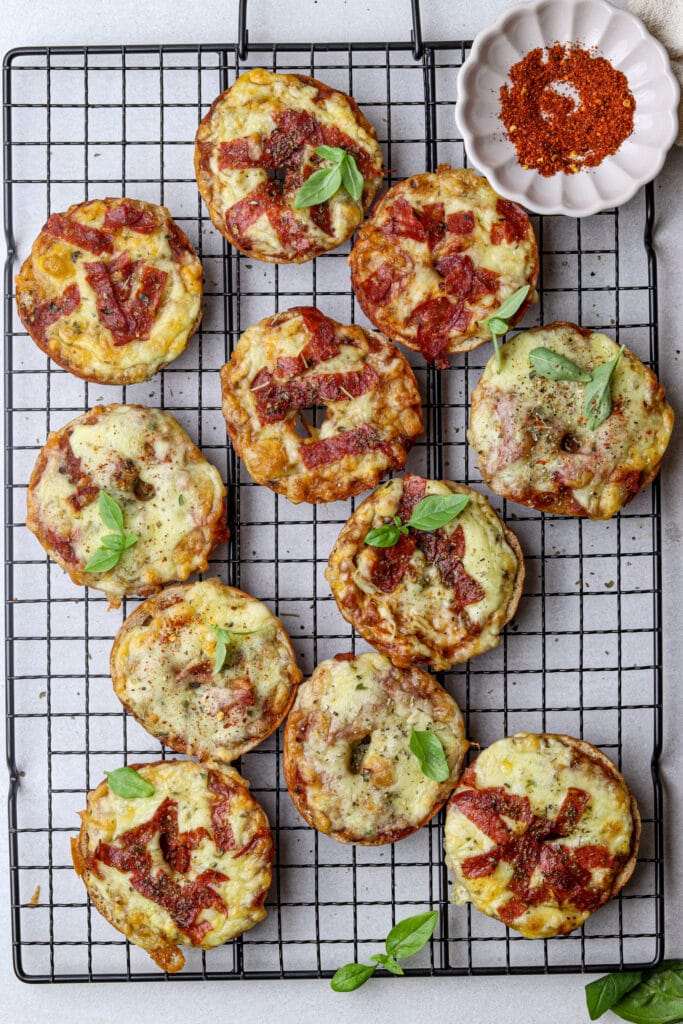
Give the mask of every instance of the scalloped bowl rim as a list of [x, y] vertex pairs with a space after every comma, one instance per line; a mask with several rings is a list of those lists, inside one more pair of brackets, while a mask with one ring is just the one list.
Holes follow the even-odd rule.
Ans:
[[[666, 108], [667, 113], [673, 113], [672, 129], [657, 149], [655, 158], [646, 172], [636, 175], [633, 171], [630, 185], [616, 198], [600, 199], [584, 205], [569, 207], [563, 203], [549, 202], [545, 204], [530, 200], [528, 193], [510, 188], [478, 152], [473, 133], [468, 126], [466, 113], [471, 94], [468, 89], [468, 81], [480, 62], [482, 48], [495, 34], [504, 34], [511, 24], [523, 17], [534, 15], [541, 9], [555, 6], [561, 3], [564, 9], [570, 6], [575, 8], [586, 0], [530, 0], [505, 10], [496, 21], [477, 35], [473, 42], [470, 52], [460, 71], [458, 82], [458, 97], [455, 109], [455, 121], [463, 140], [467, 153], [475, 167], [485, 175], [497, 192], [506, 198], [514, 200], [534, 212], [548, 215], [561, 214], [573, 217], [583, 217], [623, 205], [631, 199], [641, 187], [653, 180], [662, 168], [668, 153], [676, 138], [678, 130], [677, 108], [680, 97], [680, 87], [670, 67], [669, 57], [665, 48], [647, 29], [641, 19], [627, 10], [615, 7], [603, 0], [591, 0], [592, 4], [609, 13], [612, 18], [624, 17], [635, 24], [644, 40], [650, 44], [663, 60], [663, 77], [668, 79], [673, 89], [674, 104], [672, 109]], [[508, 76], [502, 74], [502, 81]]]

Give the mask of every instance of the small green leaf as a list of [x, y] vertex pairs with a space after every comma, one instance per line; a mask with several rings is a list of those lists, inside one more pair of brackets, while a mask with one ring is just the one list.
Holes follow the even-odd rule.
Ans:
[[184, 496], [181, 494], [179, 494], [178, 499], [178, 504], [179, 506], [183, 506], [185, 502]]
[[438, 918], [438, 911], [430, 911], [425, 913], [412, 916], [396, 924], [388, 934], [385, 945], [388, 954], [398, 959], [402, 959], [412, 956], [420, 951], [430, 939], [434, 931]]
[[412, 729], [409, 742], [410, 750], [416, 758], [424, 775], [438, 782], [444, 782], [449, 776], [450, 772], [442, 743], [434, 733], [428, 730], [423, 731]]
[[326, 145], [316, 146], [314, 152], [320, 157], [331, 161], [336, 164], [340, 164], [344, 160], [347, 155], [346, 150], [339, 147], [334, 147]]
[[332, 990], [339, 992], [348, 992], [360, 988], [374, 973], [377, 967], [355, 963], [349, 963], [337, 970], [330, 983]]
[[116, 500], [103, 490], [101, 490], [99, 495], [98, 504], [99, 513], [103, 523], [111, 530], [122, 534], [124, 521], [123, 513]]
[[116, 551], [120, 552], [124, 549], [125, 541], [124, 536], [120, 534], [108, 534], [101, 537], [101, 543], [103, 547], [111, 551]]
[[218, 674], [222, 669], [225, 663], [228, 649], [232, 646], [233, 638], [237, 636], [249, 636], [270, 630], [270, 625], [268, 625], [251, 630], [244, 631], [228, 630], [217, 626], [211, 623], [204, 623], [207, 627], [213, 631], [217, 639], [214, 657], [213, 673]]
[[590, 382], [585, 388], [585, 414], [588, 418], [590, 430], [594, 430], [610, 416], [612, 409], [611, 386], [612, 377], [622, 357], [626, 346], [622, 346], [617, 354], [612, 360], [600, 365], [593, 371]]
[[403, 976], [405, 972], [396, 959], [388, 954], [377, 954], [370, 957], [370, 959], [378, 964], [394, 975]]
[[529, 352], [529, 362], [536, 373], [543, 378], [555, 381], [572, 381], [587, 382], [591, 381], [591, 374], [584, 371], [574, 363], [562, 355], [544, 347], [538, 347]]
[[347, 153], [346, 158], [342, 163], [342, 179], [344, 187], [351, 197], [358, 203], [361, 199], [363, 194], [364, 180], [360, 171], [352, 154]]
[[335, 195], [342, 183], [342, 173], [341, 168], [338, 164], [332, 167], [319, 170], [310, 175], [296, 193], [294, 204], [295, 208], [299, 209], [321, 204]]
[[133, 534], [124, 534], [123, 539], [123, 550], [127, 550], [135, 545], [139, 539], [137, 535]]
[[215, 650], [213, 672], [214, 674], [218, 674], [223, 668], [226, 658], [228, 645], [221, 639], [219, 639], [216, 644]]
[[423, 531], [429, 532], [437, 529], [447, 524], [461, 513], [470, 501], [469, 495], [457, 494], [447, 495], [430, 495], [421, 500], [416, 506], [406, 526]]
[[498, 343], [497, 335], [493, 334], [492, 337], [497, 367], [497, 370], [499, 373], [502, 367], [501, 349]]
[[496, 316], [487, 319], [486, 323], [493, 336], [502, 336], [506, 334], [509, 328], [508, 322]]
[[517, 290], [504, 301], [496, 312], [495, 316], [504, 320], [509, 320], [519, 309], [526, 298], [530, 290], [530, 286], [528, 283]]
[[641, 972], [623, 972], [621, 973], [614, 973], [598, 979], [586, 985], [585, 990], [586, 1001], [589, 1014], [591, 1020], [596, 1020], [611, 1008], [641, 981], [642, 976]]
[[91, 573], [101, 573], [106, 572], [115, 567], [118, 563], [122, 552], [118, 551], [109, 550], [105, 548], [99, 548], [93, 554], [84, 567], [84, 571]]
[[635, 1024], [675, 1024], [683, 1020], [683, 959], [664, 961], [658, 968], [644, 974], [641, 983], [632, 989], [611, 1007], [612, 1012], [621, 1018]]
[[407, 527], [403, 526], [399, 526], [394, 523], [387, 523], [370, 531], [365, 538], [365, 544], [376, 547], [386, 548], [394, 546], [398, 541], [402, 533], [408, 533]]
[[126, 799], [133, 799], [149, 797], [155, 794], [154, 787], [148, 782], [134, 769], [130, 767], [121, 767], [113, 771], [104, 773], [107, 779], [109, 787], [116, 795]]

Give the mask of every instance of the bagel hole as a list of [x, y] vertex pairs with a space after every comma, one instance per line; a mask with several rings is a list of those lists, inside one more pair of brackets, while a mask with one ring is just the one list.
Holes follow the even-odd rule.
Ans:
[[281, 193], [284, 191], [287, 173], [287, 168], [284, 166], [273, 168], [267, 168], [268, 178], [275, 183]]
[[296, 435], [303, 439], [309, 439], [313, 434], [312, 428], [307, 419], [299, 412], [295, 425], [295, 431]]
[[366, 753], [371, 741], [371, 736], [367, 735], [352, 744], [351, 749], [349, 767], [351, 774], [358, 775], [362, 773], [362, 764]]
[[146, 501], [153, 497], [155, 493], [155, 486], [144, 481], [139, 477], [137, 477], [133, 485], [133, 492], [136, 498], [140, 501]]
[[565, 434], [560, 441], [560, 447], [564, 452], [571, 453], [577, 452], [581, 447], [581, 442], [571, 434]]

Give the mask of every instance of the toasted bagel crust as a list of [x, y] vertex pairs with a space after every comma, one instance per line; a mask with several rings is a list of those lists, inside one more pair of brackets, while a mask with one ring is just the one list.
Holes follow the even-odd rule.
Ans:
[[[116, 694], [130, 713], [152, 734], [174, 750], [206, 760], [232, 761], [257, 745], [276, 730], [289, 710], [302, 677], [285, 628], [265, 605], [240, 590], [226, 586], [216, 578], [169, 588], [143, 602], [126, 620], [118, 632], [111, 653], [111, 675]], [[214, 672], [218, 638], [211, 625], [228, 632], [231, 639], [222, 668]]]
[[[256, 68], [241, 75], [230, 88], [217, 97], [200, 124], [196, 137], [195, 166], [198, 186], [214, 224], [232, 245], [253, 258], [274, 263], [301, 263], [337, 246], [349, 238], [370, 206], [382, 180], [382, 157], [373, 126], [369, 124], [352, 98], [306, 75], [275, 73]], [[297, 209], [294, 202], [298, 190], [311, 173], [334, 165], [314, 152], [322, 144], [352, 152], [364, 178], [363, 193], [358, 203], [342, 187], [328, 200], [313, 207]], [[269, 177], [269, 172], [282, 176], [279, 182]]]
[[[373, 653], [358, 656], [342, 655], [319, 664], [311, 677], [301, 687], [285, 728], [283, 763], [286, 782], [294, 805], [311, 826], [341, 842], [374, 846], [394, 842], [417, 830], [437, 813], [456, 783], [467, 748], [462, 717], [455, 700], [421, 669], [398, 670], [384, 655]], [[449, 770], [448, 778], [440, 783], [425, 775], [409, 746], [412, 730], [433, 732], [442, 744]]]
[[16, 303], [22, 323], [39, 348], [70, 373], [93, 382], [124, 385], [146, 380], [180, 355], [201, 320], [202, 266], [185, 234], [176, 225], [165, 207], [127, 198], [105, 198], [73, 205], [63, 214], [53, 214], [42, 229], [16, 279]]
[[116, 795], [105, 780], [89, 795], [78, 837], [71, 840], [73, 864], [97, 910], [130, 941], [146, 950], [158, 966], [171, 973], [180, 970], [185, 963], [179, 945], [211, 949], [245, 932], [267, 916], [263, 905], [272, 878], [273, 844], [266, 814], [248, 791], [248, 783], [231, 767], [182, 761], [132, 765], [155, 790], [152, 796], [130, 800]]
[[[503, 626], [514, 616], [521, 594], [524, 580], [523, 554], [515, 536], [499, 519], [484, 496], [469, 487], [448, 481], [427, 481], [409, 475], [383, 484], [356, 509], [342, 530], [329, 559], [326, 576], [341, 613], [366, 640], [400, 666], [423, 663], [441, 671], [496, 646]], [[364, 543], [369, 531], [392, 521], [397, 514], [405, 521], [409, 518], [408, 508], [401, 514], [407, 494], [413, 493], [412, 509], [418, 496], [466, 494], [471, 500], [459, 516], [439, 530], [420, 537], [418, 531], [390, 548], [376, 548]], [[430, 547], [436, 546], [437, 552], [431, 556]]]
[[466, 770], [448, 805], [445, 830], [446, 863], [456, 874], [452, 903], [472, 902], [482, 912], [499, 919], [528, 938], [546, 938], [572, 931], [625, 886], [636, 864], [641, 827], [637, 805], [622, 775], [604, 754], [585, 741], [562, 735], [517, 733], [486, 748]]
[[612, 413], [592, 431], [585, 410], [585, 383], [573, 381], [552, 381], [533, 373], [529, 353], [542, 346], [566, 358], [588, 373], [617, 356], [620, 347], [608, 336], [564, 322], [558, 322], [519, 333], [503, 346], [501, 372], [491, 359], [472, 394], [468, 440], [477, 453], [479, 470], [490, 489], [510, 500], [555, 514], [607, 519], [614, 515], [657, 476], [673, 428], [674, 414], [655, 375], [631, 352], [625, 351], [611, 378]]

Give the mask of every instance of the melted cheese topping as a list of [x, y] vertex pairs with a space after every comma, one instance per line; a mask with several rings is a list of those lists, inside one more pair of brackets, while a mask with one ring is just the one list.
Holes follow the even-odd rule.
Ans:
[[[349, 257], [354, 291], [365, 313], [378, 328], [409, 347], [419, 351], [417, 322], [411, 318], [415, 309], [428, 300], [444, 296], [444, 278], [433, 265], [451, 246], [454, 236], [447, 233], [444, 241], [432, 251], [427, 243], [400, 235], [387, 236], [380, 228], [391, 220], [391, 208], [397, 199], [405, 199], [417, 212], [434, 203], [443, 203], [445, 218], [454, 214], [471, 213], [474, 217], [474, 231], [458, 236], [458, 251], [469, 257], [475, 268], [484, 268], [500, 275], [496, 288], [474, 301], [464, 299], [463, 308], [472, 312], [467, 329], [450, 332], [447, 353], [470, 349], [491, 340], [491, 333], [484, 321], [495, 313], [504, 300], [525, 284], [531, 284], [530, 294], [518, 313], [510, 321], [511, 325], [521, 318], [528, 305], [537, 300], [535, 289], [538, 269], [538, 256], [535, 238], [530, 223], [527, 234], [521, 241], [492, 243], [491, 228], [502, 220], [497, 208], [498, 196], [485, 178], [468, 169], [452, 169], [443, 164], [437, 172], [417, 175], [397, 184], [386, 192], [358, 233], [354, 247]], [[403, 286], [380, 303], [374, 302], [365, 291], [364, 282], [386, 262], [399, 271], [404, 264], [411, 268]]]
[[439, 532], [449, 535], [460, 526], [464, 534], [465, 550], [462, 560], [465, 571], [484, 591], [483, 598], [456, 611], [453, 590], [443, 579], [437, 565], [428, 561], [422, 551], [416, 547], [402, 579], [389, 594], [377, 588], [372, 579], [372, 569], [376, 559], [389, 553], [365, 544], [365, 538], [370, 531], [392, 521], [397, 511], [403, 490], [403, 480], [395, 479], [384, 485], [362, 503], [344, 527], [330, 556], [326, 576], [342, 613], [366, 640], [385, 652], [398, 665], [425, 662], [440, 671], [498, 645], [500, 630], [514, 613], [523, 577], [523, 565], [510, 542], [510, 535], [483, 495], [465, 486], [446, 481], [427, 481], [425, 495], [469, 494], [470, 501], [463, 511]]
[[[611, 868], [597, 867], [591, 870], [591, 888], [603, 891], [605, 900], [613, 894], [615, 879], [632, 853], [634, 830], [632, 799], [624, 779], [613, 766], [596, 751], [592, 758], [589, 745], [567, 737], [519, 733], [494, 743], [480, 754], [474, 763], [477, 789], [502, 787], [509, 793], [528, 798], [533, 814], [550, 819], [555, 818], [569, 790], [575, 788], [589, 794], [590, 801], [569, 834], [557, 840], [549, 839], [547, 844], [575, 849], [593, 845], [604, 846], [616, 861]], [[483, 877], [468, 877], [463, 870], [463, 861], [493, 849], [497, 844], [451, 801], [448, 806], [445, 829], [446, 864], [454, 871], [456, 879], [451, 898], [456, 905], [470, 901], [481, 911], [495, 918], [514, 893], [508, 888], [513, 875], [513, 864], [500, 860], [492, 873]], [[510, 925], [527, 937], [547, 937], [579, 927], [590, 913], [553, 897], [536, 906], [531, 906]], [[505, 816], [504, 821], [514, 834], [521, 834], [525, 828], [524, 823]], [[543, 876], [538, 865], [531, 880], [534, 887], [542, 884]], [[461, 783], [454, 796], [470, 787]]]
[[[217, 470], [208, 463], [171, 414], [141, 406], [113, 405], [94, 409], [51, 434], [37, 461], [29, 487], [27, 524], [53, 558], [68, 571], [75, 582], [103, 590], [114, 607], [125, 594], [155, 591], [163, 583], [185, 579], [192, 571], [204, 571], [208, 554], [225, 534], [224, 486]], [[101, 545], [103, 536], [111, 532], [101, 521], [96, 494], [83, 508], [75, 509], [71, 500], [78, 490], [68, 471], [67, 459], [61, 446], [66, 439], [92, 485], [112, 495], [123, 511], [125, 532], [137, 535], [137, 544], [122, 553], [117, 565], [105, 573], [85, 573], [84, 566]], [[73, 559], [65, 559], [55, 538], [72, 547]]]
[[[230, 767], [201, 766], [189, 761], [136, 766], [140, 775], [155, 788], [154, 796], [128, 800], [117, 796], [105, 781], [89, 795], [80, 835], [75, 843], [74, 860], [95, 904], [108, 920], [134, 943], [153, 953], [175, 944], [198, 945], [205, 949], [217, 946], [249, 929], [266, 916], [263, 900], [271, 882], [272, 845], [264, 812], [248, 791], [248, 783]], [[203, 828], [209, 833], [192, 852], [189, 870], [182, 873], [173, 869], [165, 859], [157, 834], [145, 845], [152, 858], [152, 876], [160, 873], [170, 877], [178, 886], [185, 886], [207, 870], [219, 872], [227, 876], [225, 881], [214, 881], [212, 887], [226, 906], [224, 912], [213, 906], [202, 909], [198, 919], [211, 925], [199, 944], [193, 943], [167, 910], [135, 889], [128, 874], [95, 858], [99, 843], [115, 845], [122, 834], [151, 820], [160, 805], [167, 797], [177, 803], [179, 833]], [[211, 813], [217, 798], [207, 788], [208, 767], [220, 774], [221, 782], [230, 789], [228, 820], [234, 836], [234, 849], [222, 851], [214, 841]], [[241, 852], [260, 831], [264, 835], [245, 852]]]
[[569, 381], [551, 381], [533, 374], [528, 354], [536, 347], [545, 347], [571, 360], [587, 373], [617, 356], [620, 347], [604, 334], [587, 332], [571, 324], [555, 324], [517, 334], [502, 349], [502, 370], [498, 374], [494, 359], [490, 360], [473, 394], [468, 440], [477, 452], [481, 474], [493, 490], [509, 499], [562, 514], [584, 515], [599, 519], [609, 519], [655, 476], [671, 435], [675, 415], [665, 400], [665, 392], [652, 372], [626, 350], [611, 379], [612, 414], [593, 431], [585, 414], [585, 384]]
[[[232, 86], [218, 97], [199, 126], [196, 139], [195, 165], [199, 189], [207, 205], [214, 225], [237, 248], [242, 247], [226, 227], [226, 217], [232, 207], [269, 179], [268, 169], [260, 168], [220, 168], [220, 144], [243, 138], [265, 139], [275, 130], [277, 116], [286, 110], [305, 111], [321, 124], [338, 128], [352, 140], [355, 147], [367, 154], [376, 170], [382, 171], [382, 157], [375, 132], [349, 97], [305, 76], [272, 73], [263, 69], [255, 69], [242, 74]], [[372, 202], [381, 182], [381, 177], [365, 179], [363, 195], [358, 203], [341, 187], [326, 205], [329, 212], [331, 235], [324, 231], [313, 220], [310, 208], [296, 209], [288, 203], [289, 216], [295, 219], [314, 245], [302, 258], [286, 250], [264, 211], [245, 232], [250, 242], [249, 254], [266, 261], [283, 262], [307, 260], [342, 243], [352, 234]]]
[[[241, 337], [229, 361], [221, 370], [224, 416], [233, 445], [255, 481], [286, 495], [292, 502], [342, 500], [371, 487], [391, 469], [402, 468], [413, 441], [423, 430], [420, 392], [411, 368], [396, 348], [382, 336], [353, 325], [343, 326], [326, 317], [340, 343], [338, 354], [306, 370], [295, 379], [304, 381], [330, 374], [360, 372], [370, 366], [380, 380], [361, 395], [325, 402], [326, 415], [319, 428], [313, 424], [312, 417], [292, 410], [279, 422], [261, 424], [256, 400], [258, 392], [251, 389], [255, 378], [265, 368], [275, 375], [278, 358], [297, 357], [312, 338], [297, 308], [270, 317], [249, 328]], [[359, 454], [349, 454], [309, 470], [301, 459], [305, 436], [315, 440], [330, 438], [368, 424], [385, 444], [384, 448], [368, 448]]]
[[[217, 578], [165, 590], [142, 604], [126, 621], [116, 637], [111, 659], [112, 677], [116, 694], [147, 730], [177, 751], [208, 759], [231, 761], [263, 740], [276, 729], [289, 708], [301, 676], [285, 629], [265, 605], [241, 591], [222, 584]], [[210, 623], [232, 633], [232, 639], [221, 671], [213, 673], [217, 640]]]
[[[65, 215], [70, 220], [110, 234], [114, 252], [97, 255], [45, 230], [41, 231], [16, 280], [18, 309], [27, 329], [33, 333], [25, 317], [37, 306], [45, 302], [57, 301], [68, 287], [77, 285], [81, 300], [74, 310], [47, 326], [44, 343], [33, 332], [34, 340], [57, 362], [69, 371], [90, 381], [112, 384], [130, 384], [148, 379], [183, 352], [201, 317], [202, 267], [190, 244], [173, 223], [167, 208], [128, 199], [104, 199], [73, 205]], [[162, 296], [148, 336], [117, 345], [111, 331], [100, 321], [95, 292], [86, 275], [86, 266], [93, 261], [112, 262], [123, 253], [166, 274]], [[159, 225], [150, 233], [138, 233], [133, 227], [104, 228], [105, 215], [123, 204], [131, 203]], [[186, 245], [180, 263], [174, 260], [170, 244], [169, 223]]]
[[[417, 829], [437, 811], [455, 784], [467, 747], [461, 713], [455, 702], [433, 679], [419, 669], [397, 670], [385, 656], [373, 652], [348, 660], [327, 660], [317, 666], [311, 678], [301, 686], [285, 731], [285, 772], [291, 796], [301, 813], [316, 828], [344, 842], [375, 844], [391, 842]], [[409, 746], [411, 730], [432, 731], [441, 741], [451, 774], [443, 784], [426, 777]]]

